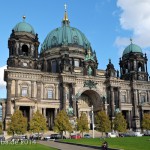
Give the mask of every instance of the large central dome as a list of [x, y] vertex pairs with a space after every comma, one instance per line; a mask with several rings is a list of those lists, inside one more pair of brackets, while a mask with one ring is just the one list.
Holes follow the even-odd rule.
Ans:
[[51, 48], [56, 47], [60, 47], [62, 45], [75, 46], [84, 47], [82, 48], [86, 49], [90, 48], [90, 44], [85, 35], [79, 30], [75, 28], [70, 26], [69, 23], [69, 21], [66, 13], [65, 16], [62, 22], [62, 26], [53, 30], [48, 34], [43, 43], [41, 47], [41, 53]]

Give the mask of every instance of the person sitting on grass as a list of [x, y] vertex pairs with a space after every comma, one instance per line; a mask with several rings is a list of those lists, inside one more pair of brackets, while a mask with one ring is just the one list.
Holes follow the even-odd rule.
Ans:
[[108, 150], [108, 144], [106, 140], [105, 142], [103, 142], [102, 146], [102, 150]]

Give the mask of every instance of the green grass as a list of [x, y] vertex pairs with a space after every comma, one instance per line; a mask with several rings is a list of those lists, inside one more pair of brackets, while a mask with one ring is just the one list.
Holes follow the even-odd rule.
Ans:
[[47, 147], [49, 146], [45, 146], [40, 144], [17, 144], [15, 145], [11, 144], [7, 144], [3, 145], [5, 144], [0, 144], [0, 150], [56, 150], [58, 149]]
[[[122, 138], [106, 138], [105, 141], [107, 141], [110, 148], [118, 148], [126, 150], [150, 150], [150, 137], [124, 137]], [[102, 140], [99, 138], [92, 139], [92, 138], [90, 139], [66, 139], [62, 141], [67, 142], [79, 143], [81, 144], [90, 145], [101, 146], [104, 140]]]

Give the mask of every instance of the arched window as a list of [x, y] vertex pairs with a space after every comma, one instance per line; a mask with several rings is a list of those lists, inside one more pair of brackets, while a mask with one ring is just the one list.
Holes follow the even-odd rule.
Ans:
[[57, 69], [56, 71], [57, 67], [56, 64], [56, 60], [54, 60], [52, 61], [52, 65], [51, 69], [52, 67], [52, 72], [55, 73], [56, 73]]
[[23, 45], [22, 48], [22, 53], [24, 56], [28, 56], [28, 46], [27, 45]]

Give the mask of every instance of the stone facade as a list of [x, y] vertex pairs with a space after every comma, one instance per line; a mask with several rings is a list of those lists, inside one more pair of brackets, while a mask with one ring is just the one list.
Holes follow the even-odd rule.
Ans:
[[[9, 57], [7, 63], [7, 68], [4, 72], [4, 79], [7, 84], [7, 98], [1, 102], [2, 106], [2, 118], [5, 130], [7, 127], [7, 123], [16, 109], [20, 109], [27, 118], [30, 121], [34, 112], [38, 109], [47, 118], [47, 122], [49, 129], [53, 129], [54, 119], [58, 112], [62, 109], [67, 110], [71, 106], [73, 109], [74, 116], [79, 117], [82, 112], [86, 113], [90, 124], [91, 122], [91, 108], [92, 104], [94, 113], [101, 110], [105, 110], [113, 122], [113, 120], [117, 111], [121, 111], [125, 117], [127, 121], [129, 129], [140, 130], [143, 113], [150, 113], [150, 81], [148, 81], [147, 64], [147, 57], [135, 52], [124, 56], [120, 60], [120, 77], [119, 75], [119, 71], [116, 71], [110, 59], [105, 71], [103, 70], [97, 69], [98, 65], [98, 61], [95, 54], [90, 47], [86, 48], [76, 43], [71, 44], [67, 43], [63, 43], [60, 45], [55, 45], [43, 51], [38, 56], [38, 45], [39, 47], [38, 35], [24, 31], [15, 31], [13, 29], [8, 41], [9, 53]], [[66, 20], [63, 20], [63, 23], [68, 25], [68, 21], [65, 17]], [[131, 63], [134, 67], [129, 67]], [[127, 68], [129, 72], [126, 72]], [[142, 67], [142, 69], [138, 68]]]

